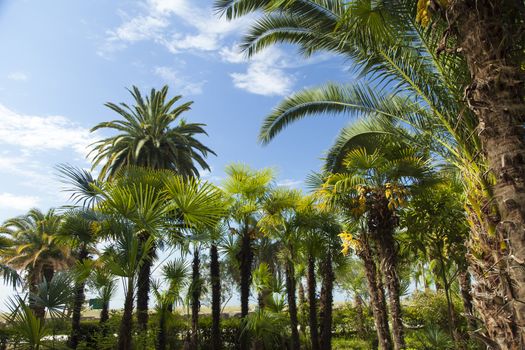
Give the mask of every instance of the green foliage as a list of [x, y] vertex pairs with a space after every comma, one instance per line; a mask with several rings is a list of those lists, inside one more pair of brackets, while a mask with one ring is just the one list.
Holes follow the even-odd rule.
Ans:
[[[443, 330], [448, 330], [447, 301], [444, 291], [435, 292], [431, 290], [426, 291], [413, 293], [409, 299], [405, 301], [403, 312], [405, 324], [415, 327], [425, 327], [436, 326]], [[461, 312], [462, 308], [461, 301], [454, 297], [453, 301], [454, 307], [457, 313]], [[464, 322], [458, 326], [465, 327], [464, 320], [460, 319]]]
[[347, 339], [337, 338], [333, 340], [332, 347], [333, 350], [350, 350], [348, 349], [357, 350], [369, 350], [373, 349], [372, 345], [368, 342], [364, 340], [358, 339]]

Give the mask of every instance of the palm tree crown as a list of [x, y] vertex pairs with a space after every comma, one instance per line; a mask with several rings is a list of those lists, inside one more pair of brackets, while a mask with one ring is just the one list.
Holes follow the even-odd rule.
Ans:
[[[94, 166], [106, 161], [99, 176], [112, 178], [119, 170], [128, 165], [137, 165], [157, 169], [171, 169], [182, 175], [189, 176], [198, 176], [199, 172], [196, 164], [202, 168], [210, 170], [205, 160], [209, 153], [216, 155], [212, 150], [196, 139], [194, 135], [203, 134], [208, 135], [204, 129], [205, 124], [197, 123], [188, 123], [183, 119], [179, 118], [182, 113], [191, 109], [192, 101], [187, 102], [175, 107], [176, 102], [180, 100], [182, 96], [176, 96], [167, 100], [168, 86], [164, 86], [160, 91], [152, 89], [149, 96], [144, 98], [137, 87], [133, 86], [130, 92], [135, 101], [136, 105], [131, 107], [124, 103], [118, 105], [113, 103], [106, 103], [107, 107], [119, 114], [125, 120], [116, 120], [100, 123], [91, 129], [92, 132], [99, 129], [107, 128], [115, 130], [117, 134], [94, 143], [92, 151], [94, 155]], [[179, 121], [175, 127], [171, 126], [175, 121]]]

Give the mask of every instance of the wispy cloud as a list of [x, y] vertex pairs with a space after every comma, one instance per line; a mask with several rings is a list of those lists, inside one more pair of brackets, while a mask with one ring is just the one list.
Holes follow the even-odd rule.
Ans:
[[296, 188], [301, 187], [299, 186], [303, 184], [303, 181], [301, 180], [288, 179], [285, 179], [278, 181], [277, 184], [279, 186], [285, 187]]
[[124, 48], [129, 44], [139, 41], [149, 40], [161, 45], [173, 53], [192, 50], [205, 52], [219, 50], [223, 45], [223, 40], [232, 33], [247, 26], [249, 19], [245, 18], [234, 21], [229, 21], [216, 15], [211, 7], [199, 7], [194, 4], [190, 4], [188, 0], [148, 0], [141, 3], [139, 14], [133, 16], [123, 15], [123, 22], [118, 27], [107, 32], [108, 36], [99, 51], [100, 56], [106, 56]]
[[16, 195], [9, 193], [5, 192], [0, 194], [0, 207], [18, 210], [26, 210], [30, 208], [35, 207], [40, 201], [39, 197], [33, 196]]
[[27, 73], [19, 71], [15, 71], [17, 72], [12, 72], [7, 75], [7, 77], [9, 80], [18, 81], [25, 81], [29, 79], [29, 77]]
[[174, 88], [177, 94], [190, 95], [194, 95], [201, 94], [203, 90], [203, 87], [206, 82], [207, 81], [193, 82], [179, 72], [174, 69], [170, 67], [163, 66], [159, 66], [154, 68], [154, 74], [158, 76], [166, 82], [170, 84], [172, 88]]
[[20, 114], [0, 104], [0, 144], [10, 145], [19, 147], [25, 151], [56, 150], [73, 149], [79, 154], [85, 156], [89, 145], [95, 140], [94, 136], [90, 134], [89, 129], [82, 127], [66, 117], [62, 116], [40, 116]]

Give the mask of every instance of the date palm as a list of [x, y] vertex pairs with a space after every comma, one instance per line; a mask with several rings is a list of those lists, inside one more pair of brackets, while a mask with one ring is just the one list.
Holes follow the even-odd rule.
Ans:
[[[63, 218], [52, 209], [45, 213], [37, 209], [31, 209], [27, 214], [5, 221], [1, 228], [0, 232], [10, 239], [13, 244], [2, 251], [2, 257], [3, 263], [12, 268], [26, 273], [26, 282], [30, 292], [35, 293], [37, 286], [45, 280], [51, 281], [56, 271], [67, 269], [73, 263], [70, 248], [57, 239]], [[34, 304], [30, 304], [37, 317], [42, 318], [44, 310]]]

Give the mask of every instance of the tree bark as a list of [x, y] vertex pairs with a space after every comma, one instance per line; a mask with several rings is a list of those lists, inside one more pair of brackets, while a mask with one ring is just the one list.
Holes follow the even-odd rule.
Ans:
[[101, 308], [99, 324], [102, 325], [106, 323], [109, 319], [109, 301], [103, 301], [102, 310]]
[[335, 277], [332, 264], [332, 252], [329, 250], [326, 255], [321, 264], [322, 275], [323, 277], [320, 298], [320, 346], [321, 350], [331, 350], [332, 332], [332, 322], [333, 300], [333, 286]]
[[190, 341], [190, 345], [192, 349], [198, 349], [198, 345], [199, 341], [198, 334], [199, 327], [198, 326], [200, 306], [200, 297], [202, 288], [201, 284], [200, 273], [200, 264], [199, 249], [196, 245], [194, 248], [192, 268], [192, 277], [191, 300], [191, 319], [192, 329]]
[[[139, 333], [147, 333], [149, 314], [148, 315], [149, 304], [149, 300], [151, 269], [155, 255], [155, 248], [153, 244], [146, 256], [140, 267], [137, 280], [137, 326]], [[149, 240], [150, 235], [146, 233], [140, 237], [141, 242], [145, 242]], [[144, 334], [141, 338], [144, 342], [147, 339], [146, 334]]]
[[380, 276], [378, 276], [376, 263], [375, 263], [372, 249], [367, 234], [362, 234], [360, 239], [361, 247], [357, 253], [364, 263], [364, 267], [367, 280], [368, 288], [374, 321], [380, 348], [382, 350], [392, 350], [392, 345], [388, 320], [386, 303], [384, 295], [383, 287]]
[[[80, 338], [80, 322], [82, 307], [85, 300], [85, 280], [75, 282], [75, 295], [73, 307], [72, 318], [72, 326], [71, 335], [69, 341], [69, 345], [72, 349], [76, 349], [78, 345]], [[88, 253], [87, 248], [83, 247], [79, 254], [79, 261], [82, 263], [88, 257]]]
[[393, 236], [396, 223], [396, 219], [395, 214], [388, 207], [388, 201], [382, 194], [378, 194], [375, 203], [376, 207], [369, 211], [368, 225], [371, 235], [376, 242], [381, 263], [381, 269], [384, 275], [388, 292], [388, 297], [392, 322], [393, 345], [395, 350], [400, 350], [405, 348], [404, 331], [401, 314], [400, 291], [399, 279], [397, 273], [397, 259], [396, 244]]
[[210, 248], [210, 275], [212, 291], [212, 303], [211, 307], [212, 311], [212, 319], [211, 342], [211, 350], [218, 350], [222, 348], [221, 339], [220, 319], [221, 307], [221, 290], [220, 269], [220, 265], [218, 251], [216, 244], [212, 244]]
[[362, 297], [357, 293], [355, 293], [354, 300], [355, 307], [357, 315], [357, 332], [358, 336], [362, 339], [365, 339], [367, 332], [365, 324], [365, 317]]
[[[457, 36], [459, 49], [466, 59], [472, 82], [466, 90], [466, 102], [479, 119], [478, 132], [490, 170], [495, 177], [495, 184], [492, 189], [494, 204], [500, 217], [496, 226], [496, 244], [501, 246], [502, 256], [489, 271], [483, 271], [481, 276], [474, 275], [475, 283], [489, 274], [497, 275], [491, 281], [500, 284], [489, 286], [488, 295], [480, 293], [487, 291], [474, 287], [474, 300], [486, 327], [489, 337], [502, 349], [525, 349], [525, 264], [525, 131], [523, 127], [525, 120], [525, 72], [521, 66], [524, 61], [523, 45], [525, 41], [525, 33], [523, 21], [525, 14], [524, 3], [520, 0], [454, 0], [446, 8], [448, 21]], [[490, 306], [495, 301], [500, 307]]]
[[[159, 329], [157, 334], [156, 349], [157, 350], [165, 350], [167, 344], [166, 339], [167, 333], [166, 316], [164, 313], [163, 315], [159, 315], [160, 318], [159, 323]], [[158, 312], [162, 314], [162, 311]], [[168, 312], [167, 310], [164, 312]]]
[[287, 294], [288, 310], [290, 319], [291, 333], [291, 350], [300, 350], [300, 341], [298, 329], [298, 317], [296, 299], [296, 288], [295, 271], [294, 267], [293, 262], [287, 259], [285, 268], [286, 270], [286, 288]]
[[471, 291], [471, 282], [470, 275], [467, 270], [460, 266], [460, 271], [458, 274], [458, 281], [465, 315], [467, 320], [468, 330], [472, 331], [476, 330], [477, 326], [475, 319], [473, 317], [473, 310], [472, 297], [470, 293]]
[[309, 314], [309, 321], [310, 335], [312, 350], [319, 350], [320, 346], [318, 329], [317, 312], [316, 286], [315, 265], [315, 259], [311, 254], [308, 258], [308, 269], [307, 274], [308, 292]]
[[132, 349], [132, 323], [133, 299], [133, 283], [132, 279], [128, 279], [128, 282], [124, 306], [124, 310], [122, 318], [119, 329], [118, 344], [117, 346], [118, 350], [127, 350]]
[[[241, 317], [243, 322], [245, 322], [249, 312], [249, 300], [252, 275], [253, 254], [250, 233], [249, 227], [247, 227], [242, 230], [241, 245], [241, 251], [239, 252], [240, 274], [240, 281]], [[247, 332], [243, 332], [239, 331], [239, 345], [241, 350], [245, 350], [248, 349], [249, 340]]]

